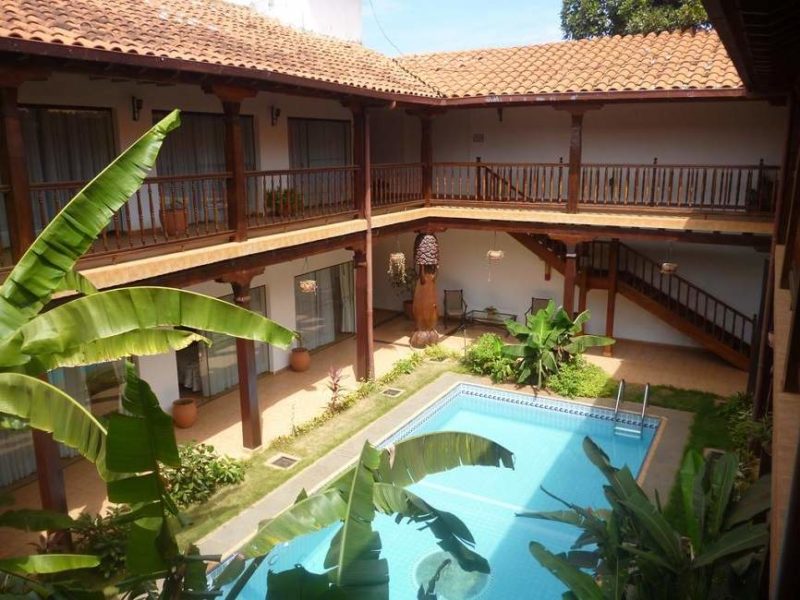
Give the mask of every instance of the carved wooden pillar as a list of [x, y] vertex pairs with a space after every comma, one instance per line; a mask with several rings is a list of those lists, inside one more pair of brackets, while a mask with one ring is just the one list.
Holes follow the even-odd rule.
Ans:
[[567, 212], [577, 212], [580, 193], [580, 182], [582, 158], [582, 138], [583, 112], [572, 112], [571, 117], [569, 163], [567, 205]]
[[[237, 338], [236, 345], [243, 444], [245, 448], [252, 449], [260, 447], [262, 443], [261, 420], [257, 386], [257, 371], [255, 361], [255, 341]], [[219, 282], [228, 283], [232, 286], [234, 301], [236, 305], [249, 310], [251, 305], [250, 287], [253, 277], [263, 273], [263, 269], [255, 269], [230, 273], [220, 278]]]
[[[609, 255], [608, 280], [609, 280], [606, 317], [605, 334], [608, 337], [613, 337], [614, 330], [615, 306], [618, 282], [619, 241], [620, 240], [614, 239], [610, 242]], [[613, 345], [608, 345], [603, 348], [603, 355], [608, 356], [613, 356]]]
[[224, 143], [226, 170], [230, 175], [226, 182], [227, 210], [228, 227], [233, 232], [231, 237], [232, 241], [243, 241], [247, 239], [248, 218], [244, 154], [240, 109], [242, 100], [255, 96], [256, 90], [219, 85], [214, 85], [207, 90], [217, 96], [222, 103], [224, 114], [225, 136]]
[[356, 315], [356, 355], [355, 372], [357, 380], [369, 380], [374, 378], [374, 347], [372, 273], [372, 250], [365, 245], [365, 250], [354, 250], [355, 287], [356, 301], [355, 305]]
[[430, 206], [432, 198], [433, 170], [432, 161], [433, 150], [432, 145], [432, 117], [428, 114], [420, 114], [421, 134], [420, 159], [422, 164], [422, 194], [426, 206]]

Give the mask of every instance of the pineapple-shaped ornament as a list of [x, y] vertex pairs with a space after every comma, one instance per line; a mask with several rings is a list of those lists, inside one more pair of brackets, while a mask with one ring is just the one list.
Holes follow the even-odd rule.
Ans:
[[431, 233], [419, 233], [415, 239], [414, 248], [414, 258], [417, 268], [418, 280], [414, 293], [413, 310], [415, 325], [415, 329], [410, 341], [411, 347], [422, 348], [437, 343], [439, 339], [439, 335], [436, 329], [438, 318], [436, 279], [439, 262], [439, 250], [438, 241], [435, 235]]

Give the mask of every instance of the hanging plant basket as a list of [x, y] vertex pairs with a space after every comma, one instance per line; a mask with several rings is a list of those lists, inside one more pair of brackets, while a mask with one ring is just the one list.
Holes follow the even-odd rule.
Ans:
[[486, 254], [487, 260], [494, 262], [498, 262], [504, 258], [504, 250], [488, 250]]
[[678, 264], [673, 262], [663, 262], [660, 267], [660, 273], [667, 275], [671, 275], [675, 273], [678, 268]]
[[393, 277], [404, 278], [406, 273], [406, 258], [404, 253], [400, 252], [395, 252], [389, 254], [389, 269], [388, 274]]
[[301, 292], [307, 294], [316, 293], [318, 288], [317, 281], [312, 279], [304, 280], [299, 281], [299, 288]]

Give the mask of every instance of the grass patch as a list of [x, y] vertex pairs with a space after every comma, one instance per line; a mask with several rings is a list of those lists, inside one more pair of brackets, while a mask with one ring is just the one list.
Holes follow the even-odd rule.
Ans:
[[[684, 454], [692, 449], [702, 453], [704, 448], [718, 448], [724, 450], [735, 450], [735, 445], [731, 437], [727, 419], [718, 405], [720, 397], [711, 393], [677, 388], [670, 386], [657, 385], [651, 386], [649, 404], [665, 408], [695, 413]], [[664, 509], [665, 515], [675, 528], [684, 531], [684, 512], [677, 479], [673, 484]], [[631, 402], [641, 403], [645, 386], [636, 384], [627, 384], [625, 391], [624, 400]]]
[[[351, 403], [347, 409], [323, 419], [314, 420], [314, 427], [299, 426], [299, 435], [282, 437], [248, 459], [245, 479], [242, 484], [225, 488], [204, 503], [189, 510], [185, 514], [193, 522], [181, 530], [177, 536], [180, 546], [184, 548], [200, 539], [256, 502], [261, 498], [339, 445], [445, 372], [454, 370], [455, 362], [428, 353], [427, 359], [412, 371], [398, 376], [393, 380], [392, 385], [403, 388], [403, 394], [393, 398], [380, 394], [383, 385], [370, 384], [373, 388], [369, 394]], [[299, 462], [290, 470], [279, 470], [264, 464], [277, 451], [285, 452], [300, 458]]]

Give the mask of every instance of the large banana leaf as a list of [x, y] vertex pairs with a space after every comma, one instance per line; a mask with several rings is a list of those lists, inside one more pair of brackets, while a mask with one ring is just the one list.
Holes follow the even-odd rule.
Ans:
[[24, 420], [33, 428], [52, 433], [54, 439], [76, 450], [87, 459], [95, 464], [101, 476], [106, 477], [105, 455], [106, 429], [86, 408], [73, 398], [56, 387], [40, 379], [19, 373], [0, 373], [0, 413], [9, 414]]
[[771, 505], [771, 478], [769, 474], [760, 478], [749, 487], [742, 495], [739, 501], [732, 507], [727, 515], [723, 528], [727, 529], [751, 519], [769, 510]]
[[531, 553], [541, 565], [547, 569], [560, 580], [567, 585], [577, 600], [604, 600], [603, 592], [590, 575], [573, 566], [564, 555], [556, 555], [550, 552], [537, 542], [531, 542], [529, 548]]
[[76, 526], [76, 521], [67, 515], [63, 513], [53, 511], [36, 509], [21, 509], [19, 510], [12, 510], [0, 513], [0, 527], [6, 527], [28, 531], [65, 530]]
[[687, 534], [695, 549], [700, 549], [702, 542], [702, 535], [705, 528], [706, 496], [702, 486], [706, 466], [702, 456], [698, 451], [690, 450], [685, 457], [678, 475], [684, 511]]
[[490, 573], [489, 562], [471, 549], [475, 541], [467, 526], [457, 517], [451, 513], [438, 510], [413, 493], [395, 485], [382, 483], [376, 483], [374, 487], [374, 500], [376, 508], [387, 515], [397, 515], [405, 518], [414, 523], [419, 523], [430, 529], [431, 533], [436, 537], [441, 548], [455, 557], [463, 570]]
[[[267, 593], [266, 600], [351, 600], [349, 596], [342, 590], [338, 588], [332, 588], [327, 574], [319, 574], [310, 572], [300, 565], [294, 568], [277, 573], [269, 571], [267, 577]], [[229, 595], [225, 600], [234, 600]]]
[[346, 503], [338, 489], [328, 489], [322, 492], [311, 495], [304, 499], [299, 501], [272, 519], [261, 524], [257, 532], [244, 551], [244, 555], [252, 557], [262, 555], [267, 553], [276, 545], [302, 535], [318, 531], [344, 519], [347, 508]]
[[5, 337], [39, 312], [73, 269], [77, 261], [89, 248], [110, 221], [115, 213], [139, 187], [154, 163], [166, 134], [181, 123], [177, 109], [165, 117], [111, 163], [83, 188], [45, 228], [19, 261], [0, 288], [0, 338]]
[[696, 557], [692, 565], [693, 568], [702, 568], [722, 559], [728, 559], [748, 551], [755, 551], [766, 545], [769, 539], [769, 532], [766, 523], [749, 523], [735, 528], [723, 534], [713, 542], [707, 545], [702, 553]]
[[66, 273], [61, 283], [54, 291], [74, 291], [84, 295], [89, 295], [98, 291], [89, 279], [73, 268], [73, 269]]
[[64, 353], [85, 344], [137, 330], [180, 326], [209, 331], [272, 344], [286, 348], [293, 339], [294, 333], [269, 319], [224, 301], [189, 291], [158, 287], [133, 287], [101, 292], [80, 298], [39, 315], [21, 327], [15, 337], [19, 340], [21, 351], [26, 354], [49, 354]]
[[116, 360], [133, 355], [138, 356], [155, 355], [184, 348], [196, 341], [211, 345], [210, 340], [194, 331], [171, 329], [144, 329], [128, 332], [80, 345], [62, 353], [37, 356], [37, 366], [47, 371], [62, 367], [70, 367], [94, 364]]
[[735, 453], [729, 452], [710, 462], [708, 481], [710, 500], [708, 504], [708, 516], [705, 524], [709, 537], [714, 538], [719, 534], [723, 524], [726, 512], [729, 506], [739, 465], [738, 457]]
[[100, 562], [96, 556], [72, 554], [36, 554], [23, 557], [0, 559], [0, 572], [4, 572], [21, 575], [51, 574], [78, 569], [91, 568], [98, 566]]
[[590, 347], [597, 347], [613, 345], [615, 342], [614, 338], [596, 335], [582, 335], [572, 337], [569, 342], [564, 347], [565, 350], [571, 354], [580, 354]]

